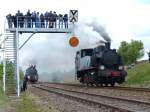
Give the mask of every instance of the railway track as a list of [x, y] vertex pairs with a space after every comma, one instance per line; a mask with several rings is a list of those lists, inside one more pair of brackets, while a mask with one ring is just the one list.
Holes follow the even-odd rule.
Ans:
[[70, 98], [77, 101], [81, 102], [85, 104], [93, 105], [97, 107], [99, 107], [103, 106], [107, 108], [112, 109], [112, 111], [123, 112], [150, 112], [150, 102], [140, 101], [128, 99], [126, 99], [115, 97], [107, 96], [103, 95], [91, 94], [89, 93], [76, 91], [65, 89], [55, 87], [51, 87], [47, 85], [40, 84], [38, 85], [32, 85], [36, 88], [46, 91], [54, 93], [65, 97]]
[[144, 92], [150, 92], [150, 88], [146, 88], [132, 87], [118, 86], [111, 87], [107, 86], [109, 87], [106, 87], [102, 86], [104, 87], [98, 86], [99, 87], [95, 86], [88, 86], [79, 84], [75, 84], [63, 83], [48, 83], [46, 84], [51, 84], [64, 85], [68, 86], [81, 87], [94, 88], [106, 89], [110, 89], [123, 90], [131, 91]]

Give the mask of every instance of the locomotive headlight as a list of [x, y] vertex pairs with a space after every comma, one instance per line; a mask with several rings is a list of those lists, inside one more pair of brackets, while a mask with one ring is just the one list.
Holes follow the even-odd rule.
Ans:
[[26, 77], [29, 79], [30, 79], [30, 76]]
[[102, 65], [98, 68], [101, 70], [104, 70], [105, 69], [104, 65]]
[[119, 70], [123, 70], [123, 66], [119, 66], [118, 70], [119, 68]]

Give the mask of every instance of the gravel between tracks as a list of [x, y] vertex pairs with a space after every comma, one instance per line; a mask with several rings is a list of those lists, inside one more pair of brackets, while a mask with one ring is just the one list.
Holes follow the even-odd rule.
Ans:
[[78, 98], [78, 97], [93, 101], [98, 102], [102, 104], [112, 105], [113, 106], [128, 110], [136, 112], [150, 112], [150, 104], [139, 103], [130, 101], [131, 100], [126, 101], [118, 99], [110, 98], [102, 96], [95, 96], [88, 94], [83, 94], [84, 92], [79, 93], [75, 91], [66, 91], [66, 89], [62, 90], [63, 89], [56, 89], [52, 87], [51, 89], [49, 86], [45, 86], [45, 85], [43, 86], [41, 85], [42, 88], [45, 88], [51, 91], [55, 91], [59, 93], [64, 94], [71, 96], [74, 96]]
[[150, 92], [142, 92], [138, 91], [137, 93], [137, 91], [123, 90], [114, 89], [112, 88], [113, 89], [107, 88], [109, 89], [104, 88], [106, 89], [101, 88], [97, 88], [85, 87], [81, 87], [66, 85], [49, 84], [48, 84], [49, 86], [53, 87], [57, 87], [71, 90], [75, 90], [83, 92], [98, 94], [103, 95], [115, 97], [118, 97], [130, 99], [137, 100], [150, 102]]
[[47, 91], [42, 91], [36, 88], [29, 86], [29, 91], [41, 98], [42, 98], [45, 103], [46, 101], [48, 105], [50, 105], [60, 112], [112, 112], [111, 109], [106, 109], [108, 108], [101, 106], [103, 107], [98, 107], [98, 108], [87, 105], [85, 105], [76, 101], [71, 100], [60, 96], [53, 93], [45, 92]]

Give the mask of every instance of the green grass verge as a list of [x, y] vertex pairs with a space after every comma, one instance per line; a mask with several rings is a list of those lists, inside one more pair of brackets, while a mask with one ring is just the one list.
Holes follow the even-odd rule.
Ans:
[[6, 109], [10, 111], [11, 111], [11, 108], [14, 108], [15, 110], [15, 111], [13, 110], [12, 112], [42, 112], [38, 109], [40, 108], [33, 102], [31, 97], [30, 96], [28, 92], [22, 93], [20, 98], [19, 98], [17, 102], [15, 102], [12, 100], [7, 97], [9, 96], [4, 95], [1, 81], [0, 82], [0, 112], [3, 110], [5, 112]]
[[60, 111], [56, 109], [52, 106], [48, 104], [45, 104], [41, 99], [30, 92], [29, 91], [25, 91], [27, 92], [22, 93], [20, 99], [20, 100], [16, 105], [16, 111], [14, 112], [58, 112]]
[[0, 106], [2, 106], [6, 104], [8, 100], [6, 96], [4, 94], [2, 86], [2, 82], [0, 80]]
[[2, 82], [0, 80], [0, 112], [8, 112], [6, 111], [10, 109], [9, 108], [10, 104], [7, 96], [5, 95], [4, 94], [2, 86]]
[[37, 106], [34, 102], [32, 98], [30, 97], [28, 92], [26, 92], [22, 94], [20, 99], [22, 100], [18, 103], [16, 110], [16, 112], [42, 112], [38, 109], [41, 108]]
[[127, 79], [125, 83], [122, 85], [129, 86], [133, 86], [146, 87], [150, 87], [150, 63], [146, 62], [148, 63], [143, 63], [135, 65], [133, 68], [128, 70], [128, 74]]

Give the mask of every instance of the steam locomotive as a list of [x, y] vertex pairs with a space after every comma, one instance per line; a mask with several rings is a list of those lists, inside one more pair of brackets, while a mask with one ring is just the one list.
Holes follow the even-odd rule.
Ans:
[[111, 49], [110, 46], [110, 42], [106, 42], [94, 48], [82, 49], [81, 50], [76, 52], [75, 63], [75, 70], [77, 78], [81, 83], [89, 85], [89, 84], [93, 85], [94, 84], [98, 86], [100, 85], [103, 86], [103, 85], [108, 86], [109, 84], [112, 86], [116, 85], [114, 84], [116, 83], [120, 84], [124, 82], [126, 77], [127, 73], [124, 69], [123, 63], [121, 58], [119, 54], [117, 53], [115, 49]]
[[36, 69], [35, 65], [31, 65], [30, 67], [26, 69], [25, 76], [26, 78], [27, 76], [27, 80], [31, 83], [36, 83], [38, 80], [38, 73]]

